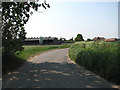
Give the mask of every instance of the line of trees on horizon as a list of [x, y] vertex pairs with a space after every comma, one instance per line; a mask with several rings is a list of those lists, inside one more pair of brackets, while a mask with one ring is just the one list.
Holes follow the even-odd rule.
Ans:
[[73, 37], [68, 40], [67, 41], [64, 37], [64, 42], [67, 43], [73, 43], [79, 41], [84, 41], [82, 34], [77, 34], [76, 38], [74, 40]]

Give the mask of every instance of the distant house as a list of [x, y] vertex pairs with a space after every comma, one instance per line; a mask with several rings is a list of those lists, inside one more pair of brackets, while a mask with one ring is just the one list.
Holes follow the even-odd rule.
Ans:
[[24, 44], [25, 45], [56, 45], [64, 43], [63, 42], [60, 38], [58, 41], [58, 38], [54, 37], [42, 37], [38, 38], [29, 38], [25, 39]]
[[110, 39], [106, 39], [103, 41], [110, 42], [118, 41], [118, 39], [116, 38], [112, 38]]
[[106, 38], [102, 37], [95, 37], [94, 39], [93, 37], [93, 41], [105, 40], [104, 39]]

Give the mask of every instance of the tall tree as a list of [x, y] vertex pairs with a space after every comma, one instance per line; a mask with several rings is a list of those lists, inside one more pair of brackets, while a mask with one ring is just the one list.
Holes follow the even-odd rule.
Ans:
[[88, 38], [87, 37], [87, 41], [92, 41], [92, 39]]
[[75, 41], [84, 41], [82, 34], [77, 34], [77, 38], [76, 36]]
[[72, 41], [73, 41], [73, 37], [69, 40]]
[[23, 49], [22, 44], [23, 46], [23, 42], [25, 38], [26, 33], [25, 31], [24, 24], [27, 24], [25, 23], [29, 20], [30, 14], [31, 16], [33, 12], [29, 10], [31, 9], [29, 8], [32, 8], [37, 11], [39, 6], [40, 8], [41, 6], [46, 9], [51, 7], [49, 6], [50, 5], [46, 3], [46, 1], [43, 2], [45, 3], [39, 4], [37, 3], [39, 2], [31, 2], [27, 1], [29, 2], [2, 2], [2, 24], [3, 22], [2, 27], [2, 49], [3, 55], [8, 55], [12, 54], [17, 51], [21, 51]]

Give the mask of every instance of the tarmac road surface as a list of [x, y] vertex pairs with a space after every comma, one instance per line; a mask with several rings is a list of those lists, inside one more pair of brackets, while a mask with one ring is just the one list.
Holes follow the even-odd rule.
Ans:
[[96, 75], [91, 72], [84, 69], [78, 65], [76, 64], [68, 58], [68, 48], [64, 49], [60, 49], [46, 52], [36, 56], [29, 60], [21, 67], [19, 69], [9, 73], [7, 75], [3, 76], [3, 88], [111, 88], [112, 86], [113, 85], [109, 83], [102, 78]]

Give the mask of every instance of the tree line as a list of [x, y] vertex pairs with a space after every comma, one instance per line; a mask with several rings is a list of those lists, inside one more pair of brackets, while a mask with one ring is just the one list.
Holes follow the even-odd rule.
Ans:
[[[26, 24], [30, 17], [33, 13], [30, 9], [31, 8], [33, 8], [37, 12], [39, 7], [43, 7], [45, 9], [50, 8], [50, 5], [46, 3], [46, 1], [42, 2], [44, 3], [38, 4], [38, 2], [17, 2], [13, 1], [15, 2], [2, 2], [2, 29], [1, 27], [2, 33], [2, 53], [3, 57], [5, 57], [9, 55], [14, 54], [17, 50], [17, 52], [21, 52], [24, 49], [23, 46], [24, 43], [23, 42], [26, 38], [26, 34], [24, 24]], [[82, 34], [78, 34], [76, 38], [75, 37], [75, 41], [84, 41]], [[73, 41], [73, 37], [69, 40], [72, 41]], [[64, 40], [66, 40], [65, 38]]]
[[[85, 41], [82, 34], [77, 34], [77, 35], [74, 40], [73, 37], [71, 39], [67, 40], [65, 38], [65, 41], [75, 41], [73, 42], [81, 41]], [[93, 40], [88, 38], [87, 41], [91, 41]]]

